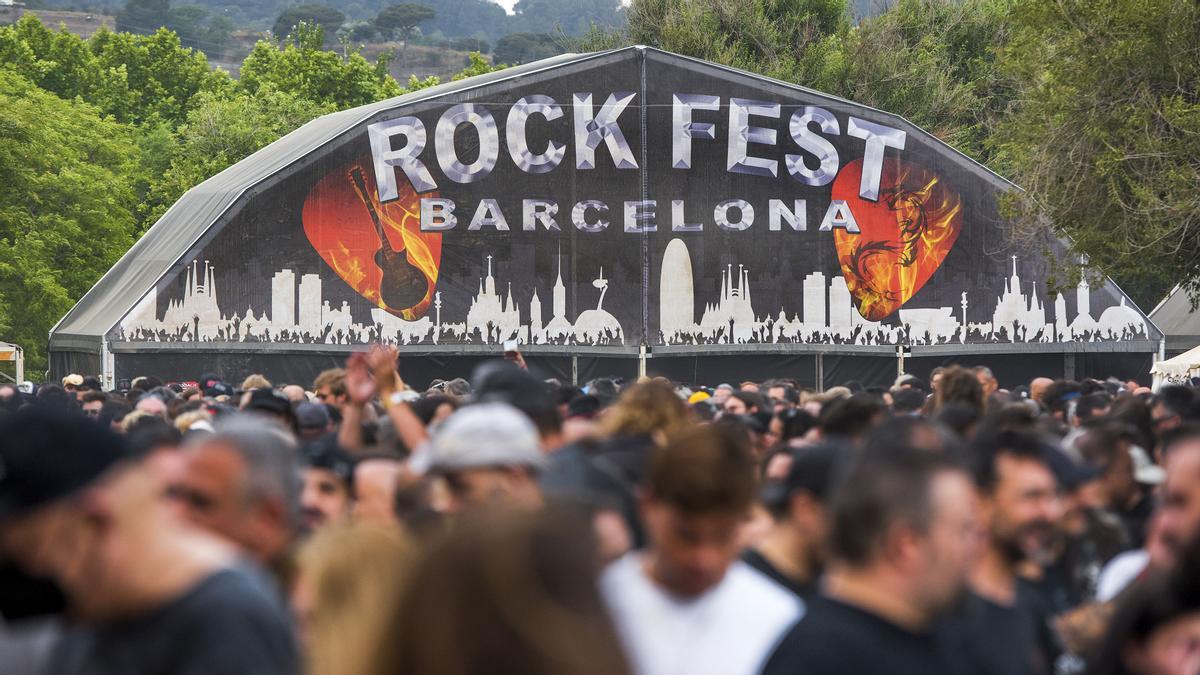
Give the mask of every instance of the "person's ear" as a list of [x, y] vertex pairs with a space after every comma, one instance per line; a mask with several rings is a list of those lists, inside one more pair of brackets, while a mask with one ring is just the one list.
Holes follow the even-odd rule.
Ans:
[[885, 558], [905, 572], [915, 571], [926, 563], [921, 554], [924, 542], [924, 537], [909, 526], [898, 524], [892, 526], [887, 533], [884, 540], [885, 552]]

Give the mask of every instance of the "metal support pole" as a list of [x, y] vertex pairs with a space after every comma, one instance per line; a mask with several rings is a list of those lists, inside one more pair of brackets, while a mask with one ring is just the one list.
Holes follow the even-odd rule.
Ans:
[[108, 341], [102, 339], [101, 344], [101, 371], [100, 375], [103, 389], [107, 391], [114, 389], [114, 381], [115, 361], [113, 353], [109, 349]]
[[897, 348], [897, 378], [905, 374], [905, 354], [903, 345], [898, 345]]
[[816, 382], [816, 389], [818, 393], [824, 392], [824, 379], [823, 354], [817, 353], [815, 358]]
[[646, 377], [647, 371], [647, 363], [646, 365], [647, 353], [646, 346], [644, 343], [639, 346], [638, 369], [638, 378], [639, 380]]
[[571, 360], [571, 380], [572, 386], [579, 386], [578, 373], [578, 355], [572, 355]]

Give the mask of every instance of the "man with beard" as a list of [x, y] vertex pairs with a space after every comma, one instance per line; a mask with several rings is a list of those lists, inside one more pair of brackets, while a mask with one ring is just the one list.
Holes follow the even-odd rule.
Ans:
[[[265, 576], [231, 547], [212, 536], [181, 525], [171, 505], [162, 499], [163, 479], [146, 461], [135, 458], [118, 435], [65, 412], [29, 409], [0, 421], [0, 559], [42, 582], [0, 588], [1, 612], [39, 587], [58, 588], [66, 607], [44, 606], [39, 609], [66, 609], [73, 624], [55, 645], [49, 671], [62, 674], [129, 675], [176, 673], [288, 675], [300, 670], [288, 614]], [[1, 654], [0, 672], [27, 672], [7, 654]]]
[[329, 434], [305, 448], [306, 465], [303, 471], [300, 505], [300, 514], [304, 527], [311, 531], [329, 523], [340, 522], [349, 515], [352, 504], [352, 481], [354, 469], [353, 459], [338, 447], [335, 434]]
[[1157, 515], [1163, 551], [1167, 559], [1162, 566], [1177, 564], [1186, 548], [1197, 543], [1197, 538], [1200, 534], [1200, 425], [1186, 423], [1163, 438], [1163, 452], [1165, 459], [1166, 478], [1162, 485], [1161, 502]]
[[762, 491], [762, 499], [772, 517], [772, 526], [761, 541], [742, 555], [742, 560], [805, 600], [816, 594], [818, 581], [826, 555], [827, 511], [824, 504], [832, 483], [838, 456], [849, 450], [830, 444], [802, 448], [791, 452], [790, 467], [785, 478], [767, 484]]
[[815, 675], [937, 675], [950, 672], [951, 664], [943, 654], [934, 629], [939, 619], [958, 605], [975, 558], [978, 540], [975, 491], [967, 472], [943, 452], [894, 443], [864, 450], [834, 491], [830, 505], [829, 567], [824, 579], [822, 593], [810, 602], [805, 617], [787, 634], [763, 671], [764, 675], [810, 674]]
[[181, 506], [186, 520], [235, 544], [251, 557], [285, 581], [291, 567], [291, 548], [299, 532], [300, 461], [293, 437], [281, 427], [263, 419], [240, 416], [220, 421], [215, 434], [198, 437], [186, 446], [184, 470], [169, 492]]
[[1060, 650], [1051, 631], [1049, 611], [1041, 595], [1018, 576], [1018, 568], [1024, 561], [1041, 562], [1056, 533], [1056, 524], [1062, 513], [1055, 476], [1050, 464], [1049, 449], [1035, 436], [1021, 432], [1005, 431], [978, 438], [972, 449], [977, 469], [976, 482], [980, 491], [987, 543], [972, 572], [969, 593], [961, 613], [946, 625], [943, 637], [961, 672], [1002, 675], [1050, 673]]

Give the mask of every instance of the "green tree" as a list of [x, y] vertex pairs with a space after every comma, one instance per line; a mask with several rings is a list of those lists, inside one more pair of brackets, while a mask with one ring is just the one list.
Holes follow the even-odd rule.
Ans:
[[985, 141], [991, 127], [1013, 99], [1013, 83], [999, 73], [995, 56], [1009, 43], [1008, 14], [1009, 0], [901, 0], [888, 11], [861, 23], [857, 30], [834, 34], [822, 47], [821, 69], [811, 72], [806, 85], [867, 105], [899, 114], [963, 152], [986, 163], [991, 157]]
[[153, 223], [187, 190], [318, 116], [336, 110], [332, 104], [316, 102], [277, 90], [271, 84], [262, 84], [253, 93], [239, 92], [229, 95], [213, 93], [200, 94], [195, 109], [190, 111], [186, 121], [179, 129], [171, 148], [169, 165], [151, 180], [141, 215], [143, 222]]
[[95, 107], [80, 101], [67, 101], [42, 90], [7, 66], [0, 66], [0, 107], [6, 112], [0, 122], [0, 338], [25, 346], [31, 372], [46, 368], [45, 344], [48, 330], [134, 242], [136, 196], [132, 187], [138, 171], [139, 151], [130, 128], [104, 116]]
[[201, 50], [210, 56], [216, 56], [223, 52], [236, 25], [228, 17], [221, 15], [214, 15], [205, 7], [195, 4], [172, 7], [169, 12], [166, 27], [178, 34], [183, 47]]
[[437, 14], [434, 10], [422, 5], [410, 3], [399, 3], [387, 7], [380, 11], [375, 20], [375, 24], [378, 30], [385, 35], [394, 35], [401, 39], [406, 41], [410, 38], [413, 31], [421, 24], [434, 18]]
[[[793, 82], [810, 82], [824, 69], [831, 47], [830, 37], [848, 30], [846, 0], [635, 0], [625, 11], [627, 26], [617, 31], [592, 30], [581, 42], [582, 49], [605, 48], [635, 44], [643, 44]], [[501, 60], [497, 44], [496, 60]]]
[[34, 14], [25, 14], [14, 24], [0, 27], [0, 64], [10, 66], [40, 87], [66, 99], [80, 98], [99, 107], [106, 112], [112, 113], [114, 109], [128, 105], [129, 93], [123, 72], [100, 68], [86, 41], [62, 28], [56, 31], [49, 29]]
[[998, 154], [997, 164], [1026, 191], [1027, 199], [1011, 205], [1025, 234], [1046, 234], [1052, 225], [1071, 236], [1077, 250], [1089, 257], [1089, 262], [1116, 279], [1143, 306], [1151, 306], [1176, 283], [1185, 283], [1193, 298], [1200, 298], [1200, 202], [1196, 198], [1200, 173], [1200, 70], [1196, 36], [1200, 34], [1200, 4], [1171, 0], [1106, 2], [1015, 0], [1014, 35], [999, 62], [1020, 85], [1012, 112], [1004, 117], [991, 141]]
[[409, 3], [401, 3], [386, 7], [376, 16], [375, 24], [382, 34], [392, 36], [403, 40], [400, 56], [400, 66], [407, 66], [407, 51], [410, 39], [418, 25], [435, 17], [436, 13], [431, 9], [421, 5]]
[[622, 22], [621, 3], [617, 0], [519, 0], [514, 7], [515, 14], [510, 22], [517, 31], [532, 32], [558, 31], [567, 36], [581, 36], [593, 27], [608, 28], [618, 28]]
[[272, 31], [277, 39], [287, 38], [302, 23], [319, 26], [329, 35], [334, 35], [346, 20], [345, 14], [328, 6], [315, 4], [305, 4], [285, 9], [278, 17], [274, 23]]
[[136, 123], [152, 119], [162, 119], [177, 124], [184, 119], [193, 105], [193, 98], [202, 91], [229, 86], [228, 74], [210, 69], [204, 53], [183, 47], [176, 33], [161, 28], [153, 34], [144, 36], [100, 30], [87, 43], [101, 69], [123, 73], [126, 86], [131, 94], [123, 106], [106, 110], [120, 119]]
[[358, 21], [343, 27], [342, 32], [346, 39], [353, 43], [363, 43], [372, 41], [379, 36], [379, 32], [372, 21]]
[[357, 52], [351, 51], [344, 56], [322, 49], [323, 39], [321, 28], [301, 24], [294, 33], [292, 41], [281, 48], [270, 41], [259, 41], [242, 63], [237, 89], [252, 95], [265, 86], [292, 96], [336, 109], [358, 106], [400, 94], [403, 90], [387, 71], [387, 60], [382, 58], [373, 65]]
[[213, 16], [209, 19], [206, 29], [207, 36], [206, 38], [209, 49], [218, 49], [223, 50], [227, 48], [232, 38], [233, 33], [237, 28], [236, 22], [228, 16], [222, 14]]
[[228, 75], [210, 69], [203, 54], [183, 47], [177, 35], [163, 28], [149, 36], [100, 30], [86, 41], [64, 30], [51, 31], [32, 15], [26, 15], [13, 25], [0, 27], [0, 64], [10, 65], [40, 87], [65, 99], [79, 98], [124, 122], [140, 123], [150, 119], [165, 120], [177, 125], [185, 116], [198, 91], [229, 86]]
[[[451, 81], [456, 81], [479, 75], [506, 69], [506, 65], [493, 65], [488, 63], [481, 53], [477, 52], [471, 52], [468, 56], [468, 63], [466, 68], [453, 76]], [[414, 89], [410, 85], [409, 90]]]
[[553, 56], [563, 53], [565, 49], [554, 35], [543, 33], [514, 33], [503, 37], [497, 41], [493, 54], [495, 61], [499, 63], [516, 64], [526, 63]]
[[462, 36], [486, 38], [493, 42], [510, 31], [510, 19], [503, 8], [489, 0], [418, 0], [418, 4], [427, 6], [435, 10], [436, 16], [426, 23], [422, 29], [432, 33], [438, 32], [447, 36]]
[[128, 0], [123, 9], [117, 14], [116, 21], [117, 32], [127, 32], [149, 34], [168, 24], [170, 7], [169, 0]]
[[487, 53], [491, 51], [491, 45], [484, 39], [472, 37], [453, 38], [450, 42], [450, 47], [457, 50], [469, 52], [474, 52]]

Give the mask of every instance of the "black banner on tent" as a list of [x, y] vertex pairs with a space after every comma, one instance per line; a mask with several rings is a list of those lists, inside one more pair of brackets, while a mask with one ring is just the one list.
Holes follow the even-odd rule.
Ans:
[[1003, 256], [1007, 233], [998, 216], [997, 195], [1010, 185], [900, 118], [812, 91], [652, 50], [630, 49], [587, 57], [477, 86], [468, 81], [431, 96], [412, 95], [362, 121], [243, 195], [108, 334], [111, 342], [363, 344], [382, 340], [431, 352], [517, 340], [529, 351], [632, 355], [642, 347], [689, 354], [805, 350], [807, 345], [952, 345], [1153, 339], [1153, 328], [1111, 283], [1052, 294], [1045, 283], [1052, 260]]

